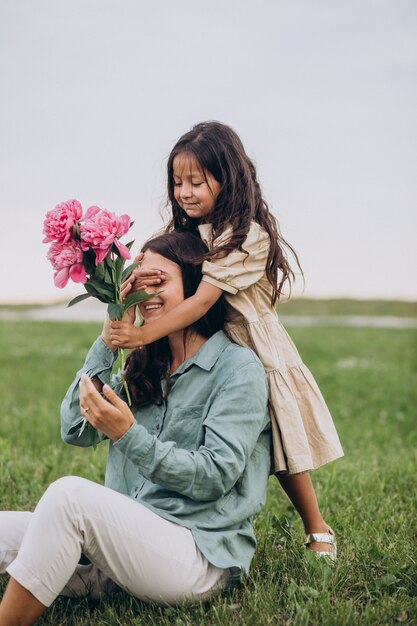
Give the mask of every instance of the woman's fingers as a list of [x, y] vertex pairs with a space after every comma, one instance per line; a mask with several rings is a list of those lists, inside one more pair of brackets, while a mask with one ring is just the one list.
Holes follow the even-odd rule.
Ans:
[[111, 388], [107, 383], [103, 387], [103, 393], [105, 396], [110, 402], [112, 404], [117, 408], [124, 408], [126, 403], [120, 398], [118, 396]]
[[82, 374], [81, 378], [80, 387], [80, 404], [84, 409], [92, 412], [98, 409], [103, 400], [90, 378], [86, 374]]
[[108, 411], [110, 407], [109, 403], [100, 395], [90, 378], [86, 374], [82, 374], [80, 385], [80, 404], [81, 414], [96, 428]]

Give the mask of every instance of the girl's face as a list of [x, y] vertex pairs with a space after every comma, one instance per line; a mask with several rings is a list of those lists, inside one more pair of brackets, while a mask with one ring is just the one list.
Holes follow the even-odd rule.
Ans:
[[207, 171], [204, 172], [194, 156], [185, 153], [176, 155], [173, 161], [174, 194], [175, 198], [179, 205], [190, 218], [202, 218], [210, 222], [210, 215], [213, 209], [218, 195], [221, 189], [220, 183]]
[[180, 266], [168, 259], [148, 249], [144, 254], [141, 264], [141, 269], [158, 269], [164, 274], [166, 279], [159, 287], [150, 287], [145, 290], [149, 292], [160, 291], [160, 294], [149, 300], [139, 304], [139, 310], [144, 320], [144, 323], [148, 323], [157, 319], [184, 301], [184, 294], [182, 276]]

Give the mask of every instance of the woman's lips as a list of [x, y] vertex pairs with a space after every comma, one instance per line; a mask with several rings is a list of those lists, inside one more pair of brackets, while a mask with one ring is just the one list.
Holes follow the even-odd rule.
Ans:
[[143, 307], [145, 311], [156, 310], [162, 307], [163, 306], [162, 303], [151, 303], [147, 304], [144, 304]]

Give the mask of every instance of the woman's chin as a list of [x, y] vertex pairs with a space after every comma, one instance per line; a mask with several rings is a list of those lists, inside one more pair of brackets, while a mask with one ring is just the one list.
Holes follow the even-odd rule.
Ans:
[[158, 319], [162, 314], [162, 308], [154, 311], [141, 312], [141, 315], [143, 320], [143, 324], [149, 323]]

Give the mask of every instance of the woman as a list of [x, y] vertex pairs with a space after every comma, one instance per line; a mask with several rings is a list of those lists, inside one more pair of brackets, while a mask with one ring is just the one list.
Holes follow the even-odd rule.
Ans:
[[[221, 301], [197, 323], [130, 354], [126, 375], [133, 401], [131, 409], [124, 400], [120, 377], [113, 377], [110, 387], [111, 368], [117, 356], [111, 343], [109, 320], [105, 322], [101, 337], [95, 341], [62, 404], [62, 437], [70, 444], [88, 447], [106, 438], [110, 440], [105, 487], [78, 477], [63, 477], [50, 486], [33, 513], [0, 512], [0, 555], [0, 572], [7, 570], [11, 577], [0, 607], [0, 626], [34, 623], [60, 592], [69, 595], [106, 593], [113, 582], [139, 599], [167, 605], [209, 597], [248, 569], [256, 545], [251, 520], [264, 501], [270, 462], [270, 439], [266, 382], [263, 368], [254, 352], [231, 343], [221, 330], [225, 318]], [[142, 269], [159, 270], [164, 278], [159, 294], [138, 307], [146, 324], [168, 312], [196, 291], [201, 278], [201, 266], [192, 261], [203, 256], [207, 249], [198, 237], [188, 233], [174, 232], [156, 237], [143, 247]], [[91, 564], [78, 565], [82, 553]]]

